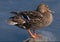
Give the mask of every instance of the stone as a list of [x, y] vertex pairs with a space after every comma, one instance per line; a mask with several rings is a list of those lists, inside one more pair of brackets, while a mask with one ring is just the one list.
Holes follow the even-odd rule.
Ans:
[[26, 42], [48, 42], [48, 38], [47, 38], [43, 36], [41, 37], [43, 38], [39, 38], [33, 39], [34, 38], [29, 38], [23, 41]]

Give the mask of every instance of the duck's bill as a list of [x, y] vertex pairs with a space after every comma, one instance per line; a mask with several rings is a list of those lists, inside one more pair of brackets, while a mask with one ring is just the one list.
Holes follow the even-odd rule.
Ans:
[[15, 25], [19, 23], [15, 22], [14, 22], [10, 20], [9, 20], [6, 22], [10, 25]]

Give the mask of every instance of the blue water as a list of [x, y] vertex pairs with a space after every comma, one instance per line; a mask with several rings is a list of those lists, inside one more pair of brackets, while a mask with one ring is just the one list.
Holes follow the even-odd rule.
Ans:
[[56, 38], [56, 41], [60, 41], [60, 0], [0, 0], [0, 41], [14, 41], [18, 42], [16, 41], [20, 42], [24, 42], [22, 41], [30, 37], [27, 31], [19, 28], [15, 26], [11, 26], [6, 23], [6, 22], [10, 16], [14, 16], [8, 12], [15, 11], [20, 11], [31, 10], [35, 10], [40, 3], [44, 3], [48, 5], [49, 5], [50, 9], [56, 12], [54, 14], [53, 12], [54, 19], [53, 23], [49, 26], [46, 28], [40, 29], [44, 31], [48, 31], [52, 33], [53, 33]]

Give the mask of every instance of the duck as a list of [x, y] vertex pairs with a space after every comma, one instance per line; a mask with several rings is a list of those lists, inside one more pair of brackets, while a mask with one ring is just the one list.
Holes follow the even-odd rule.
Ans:
[[[37, 8], [35, 9], [37, 10], [28, 11], [16, 12], [15, 11], [9, 12], [15, 15], [11, 17], [10, 17], [8, 21], [8, 24], [17, 26], [17, 27], [27, 30], [31, 37], [35, 39], [35, 38], [40, 37], [42, 36], [40, 36], [34, 31], [48, 26], [52, 23], [53, 19], [52, 11], [49, 9], [48, 5], [44, 4], [39, 4]], [[31, 31], [32, 29], [33, 33]]]

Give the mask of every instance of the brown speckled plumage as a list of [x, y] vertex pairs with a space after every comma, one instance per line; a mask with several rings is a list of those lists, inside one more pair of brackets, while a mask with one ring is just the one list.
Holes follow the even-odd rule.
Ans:
[[[31, 30], [35, 29], [34, 30], [42, 28], [47, 26], [51, 24], [53, 19], [52, 12], [48, 7], [48, 6], [44, 4], [40, 4], [37, 8], [37, 9], [33, 11], [29, 11], [17, 12], [19, 13], [15, 12], [10, 12], [15, 14], [15, 16], [9, 18], [11, 19], [7, 22], [11, 24], [16, 24], [16, 26], [21, 27], [27, 29], [33, 29]], [[31, 35], [30, 31], [29, 32]]]
[[31, 19], [27, 22], [32, 25], [29, 27], [32, 28], [37, 29], [48, 26], [52, 21], [52, 14], [50, 13], [45, 13], [41, 14], [40, 12], [36, 11], [26, 11], [28, 12], [24, 12], [22, 13], [26, 15]]

